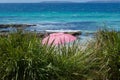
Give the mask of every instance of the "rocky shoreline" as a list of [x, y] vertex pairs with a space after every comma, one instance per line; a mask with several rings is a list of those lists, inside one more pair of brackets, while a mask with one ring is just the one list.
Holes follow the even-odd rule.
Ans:
[[24, 28], [32, 26], [37, 26], [33, 24], [0, 24], [0, 28], [10, 28], [8, 27], [17, 28]]
[[10, 32], [11, 34], [11, 31], [9, 30], [5, 30], [3, 29], [10, 28], [15, 28], [17, 32], [18, 31], [23, 31], [29, 33], [34, 33], [32, 34], [36, 33], [38, 37], [43, 37], [48, 35], [52, 33], [63, 32], [63, 33], [67, 33], [72, 35], [77, 36], [82, 34], [82, 32], [78, 30], [63, 30], [65, 31], [59, 30], [47, 30], [39, 32], [33, 31], [34, 32], [29, 31], [25, 31], [24, 28], [30, 27], [33, 26], [37, 26], [33, 24], [0, 24], [0, 36], [8, 36]]

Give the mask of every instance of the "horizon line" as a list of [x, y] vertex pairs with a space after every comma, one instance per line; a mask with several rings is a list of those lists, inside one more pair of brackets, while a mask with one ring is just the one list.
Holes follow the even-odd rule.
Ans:
[[42, 1], [38, 2], [0, 2], [0, 4], [3, 3], [120, 3], [120, 1]]

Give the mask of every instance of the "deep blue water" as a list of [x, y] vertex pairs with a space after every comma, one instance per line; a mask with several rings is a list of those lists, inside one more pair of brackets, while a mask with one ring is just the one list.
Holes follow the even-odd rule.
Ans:
[[20, 4], [16, 3], [11, 4], [7, 3], [7, 4], [2, 3], [1, 5], [0, 3], [0, 24], [37, 24], [37, 26], [33, 26], [29, 28], [26, 29], [29, 30], [39, 30], [37, 31], [44, 30], [74, 30], [91, 31], [95, 31], [105, 26], [105, 25], [109, 28], [115, 29], [116, 30], [120, 30], [120, 3], [18, 3]]

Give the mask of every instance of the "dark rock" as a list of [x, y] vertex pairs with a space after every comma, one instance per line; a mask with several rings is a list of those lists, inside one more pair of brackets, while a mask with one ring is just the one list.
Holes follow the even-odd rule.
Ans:
[[0, 24], [0, 28], [7, 28], [11, 27], [16, 28], [23, 28], [33, 26], [37, 26], [33, 24], [34, 25], [28, 24]]
[[82, 32], [66, 32], [64, 33], [70, 34], [74, 36], [77, 36], [82, 34]]
[[9, 32], [9, 30], [1, 30], [0, 33], [7, 32]]

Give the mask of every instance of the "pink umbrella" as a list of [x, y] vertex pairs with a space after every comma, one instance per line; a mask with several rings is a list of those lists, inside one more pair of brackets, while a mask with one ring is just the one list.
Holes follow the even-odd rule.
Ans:
[[72, 42], [76, 40], [76, 37], [73, 36], [69, 34], [61, 33], [54, 33], [52, 34], [51, 34], [47, 37], [42, 40], [42, 44], [46, 44], [50, 45], [51, 44], [55, 45], [64, 44], [70, 42]]

